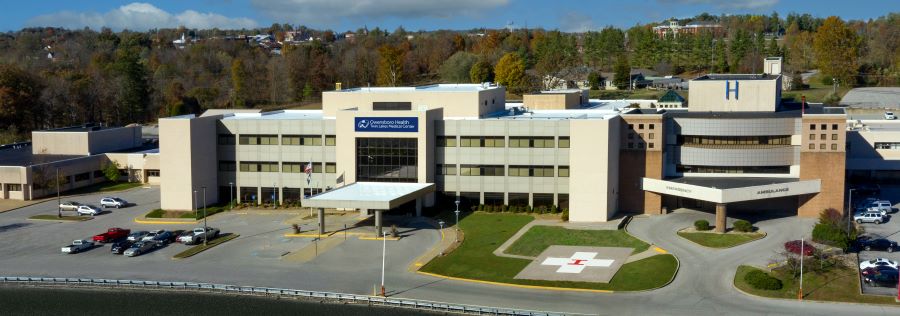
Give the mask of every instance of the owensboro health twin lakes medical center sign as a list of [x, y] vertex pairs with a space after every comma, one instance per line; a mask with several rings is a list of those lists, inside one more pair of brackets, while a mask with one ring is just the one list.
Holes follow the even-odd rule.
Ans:
[[418, 117], [355, 117], [355, 132], [418, 132]]

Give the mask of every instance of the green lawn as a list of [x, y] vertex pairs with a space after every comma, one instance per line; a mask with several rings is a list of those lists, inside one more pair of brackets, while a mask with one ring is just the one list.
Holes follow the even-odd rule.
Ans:
[[678, 236], [689, 240], [700, 245], [713, 248], [728, 248], [733, 247], [765, 237], [765, 235], [760, 233], [725, 233], [727, 234], [704, 232], [677, 232]]
[[110, 182], [109, 181], [91, 185], [84, 187], [63, 192], [68, 195], [79, 194], [91, 193], [98, 192], [112, 192], [125, 190], [142, 186], [142, 183], [132, 182]]
[[[806, 97], [807, 102], [822, 102], [826, 96], [833, 91], [833, 86], [830, 84], [822, 84], [818, 74], [809, 78], [809, 80], [803, 83], [809, 86], [807, 89], [796, 91], [785, 91], [781, 94], [783, 99], [793, 99], [798, 102], [801, 100], [801, 95]], [[842, 97], [853, 88], [843, 84], [837, 88], [837, 94]]]
[[209, 241], [207, 245], [200, 244], [193, 246], [188, 249], [177, 254], [173, 256], [173, 258], [180, 259], [187, 258], [214, 247], [241, 236], [236, 234], [232, 234], [222, 234], [217, 238]]
[[623, 265], [610, 283], [567, 282], [555, 281], [521, 280], [513, 279], [531, 260], [500, 257], [494, 256], [492, 252], [525, 225], [534, 219], [530, 216], [511, 214], [496, 214], [474, 213], [461, 220], [460, 226], [465, 236], [463, 243], [451, 253], [434, 259], [424, 266], [421, 271], [447, 276], [471, 279], [526, 285], [624, 291], [643, 290], [661, 287], [670, 281], [677, 269], [677, 263], [673, 255], [658, 255]]
[[[188, 211], [169, 211], [161, 209], [156, 209], [150, 212], [145, 215], [146, 218], [172, 218], [195, 219], [202, 219], [204, 216], [204, 210], [201, 208], [198, 212]], [[211, 216], [218, 213], [226, 211], [229, 209], [228, 203], [224, 205], [220, 205], [210, 206], [205, 209], [206, 216]]]
[[536, 257], [547, 248], [552, 245], [581, 246], [614, 247], [628, 247], [635, 248], [634, 253], [638, 253], [648, 249], [650, 245], [621, 230], [575, 230], [552, 226], [534, 226], [507, 249], [506, 253], [510, 254]]
[[[825, 274], [809, 273], [804, 273], [804, 291], [805, 299], [825, 301], [872, 303], [900, 305], [894, 302], [894, 296], [863, 295], [859, 293], [859, 279], [857, 270], [853, 267], [835, 269]], [[780, 290], [757, 290], [744, 281], [744, 276], [750, 271], [760, 269], [743, 265], [738, 267], [734, 280], [735, 286], [748, 293], [765, 297], [794, 299], [798, 298], [799, 279], [787, 278], [777, 270], [770, 274], [780, 279], [785, 286]]]
[[59, 217], [56, 215], [52, 215], [46, 214], [44, 215], [37, 215], [29, 217], [29, 219], [38, 220], [50, 220], [73, 221], [85, 221], [93, 218], [89, 216], [65, 216]]

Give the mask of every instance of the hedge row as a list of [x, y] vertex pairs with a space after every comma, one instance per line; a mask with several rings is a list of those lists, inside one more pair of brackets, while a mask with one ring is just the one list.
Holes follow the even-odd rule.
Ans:
[[764, 290], [780, 290], [783, 286], [782, 281], [776, 278], [771, 276], [763, 271], [759, 270], [753, 270], [744, 275], [744, 281], [753, 287], [757, 289]]

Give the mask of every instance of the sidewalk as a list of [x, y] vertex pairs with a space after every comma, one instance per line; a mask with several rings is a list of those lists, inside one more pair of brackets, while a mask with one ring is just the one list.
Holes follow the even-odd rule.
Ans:
[[[461, 243], [464, 238], [461, 234], [459, 236], [456, 229], [448, 227], [440, 231], [441, 238], [437, 244], [415, 259], [408, 269], [411, 272], [416, 272], [423, 266], [434, 258], [446, 254], [451, 247], [458, 246], [457, 239]], [[421, 218], [420, 220], [428, 224], [437, 229], [440, 225], [436, 221], [430, 218]]]

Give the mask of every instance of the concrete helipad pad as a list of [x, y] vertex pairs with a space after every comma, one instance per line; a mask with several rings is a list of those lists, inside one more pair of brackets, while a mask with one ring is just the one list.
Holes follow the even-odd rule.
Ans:
[[519, 273], [515, 278], [522, 279], [561, 281], [596, 282], [608, 283], [634, 250], [633, 248], [607, 247], [561, 246], [555, 245], [549, 247]]

